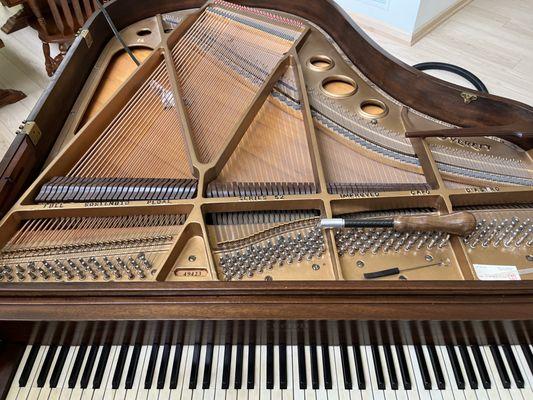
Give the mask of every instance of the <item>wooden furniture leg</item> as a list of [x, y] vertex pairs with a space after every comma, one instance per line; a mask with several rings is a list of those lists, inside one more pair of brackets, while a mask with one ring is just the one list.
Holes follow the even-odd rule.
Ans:
[[0, 108], [6, 105], [8, 105], [19, 101], [25, 98], [27, 96], [22, 92], [17, 90], [7, 89], [0, 89]]
[[28, 16], [27, 12], [25, 8], [23, 8], [8, 18], [4, 25], [1, 28], [2, 31], [7, 34], [17, 31], [28, 26]]

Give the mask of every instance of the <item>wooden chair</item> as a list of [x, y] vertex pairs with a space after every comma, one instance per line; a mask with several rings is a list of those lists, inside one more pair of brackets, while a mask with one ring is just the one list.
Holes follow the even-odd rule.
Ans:
[[[98, 9], [96, 2], [92, 0], [28, 0], [28, 5], [32, 13], [29, 19], [30, 26], [37, 30], [39, 37], [43, 44], [43, 51], [45, 59], [45, 65], [48, 75], [52, 76], [57, 69], [67, 51], [74, 39], [77, 32], [84, 24], [94, 11]], [[51, 57], [50, 48], [50, 43], [58, 43], [60, 53], [55, 57]]]

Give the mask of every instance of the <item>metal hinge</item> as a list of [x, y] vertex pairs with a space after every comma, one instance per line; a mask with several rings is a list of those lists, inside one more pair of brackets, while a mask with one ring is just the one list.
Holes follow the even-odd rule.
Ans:
[[40, 129], [37, 124], [33, 121], [28, 121], [30, 122], [25, 122], [20, 128], [21, 133], [28, 135], [33, 144], [36, 145], [39, 141], [42, 135], [42, 133]]
[[89, 30], [87, 29], [83, 29], [77, 32], [79, 33], [76, 35], [82, 37], [85, 41], [88, 48], [89, 48], [92, 46], [93, 42], [93, 40]]

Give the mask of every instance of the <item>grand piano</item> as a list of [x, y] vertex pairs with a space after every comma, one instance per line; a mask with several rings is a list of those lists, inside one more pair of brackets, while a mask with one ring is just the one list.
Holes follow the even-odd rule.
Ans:
[[418, 71], [385, 53], [332, 1], [243, 0], [235, 1], [164, 0], [108, 1], [104, 7], [139, 66], [130, 58], [101, 12], [95, 13], [80, 31], [54, 79], [21, 128], [0, 166], [0, 399], [14, 399], [524, 399], [533, 399], [533, 203], [533, 107], [448, 83]]

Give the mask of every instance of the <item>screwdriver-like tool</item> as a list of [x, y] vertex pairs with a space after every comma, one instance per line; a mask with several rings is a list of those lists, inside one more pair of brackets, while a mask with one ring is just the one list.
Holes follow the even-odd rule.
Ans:
[[441, 261], [439, 262], [413, 267], [401, 269], [395, 267], [378, 271], [363, 274], [363, 277], [368, 280], [373, 279], [390, 276], [398, 275], [405, 272], [435, 266], [448, 265], [448, 261]]

